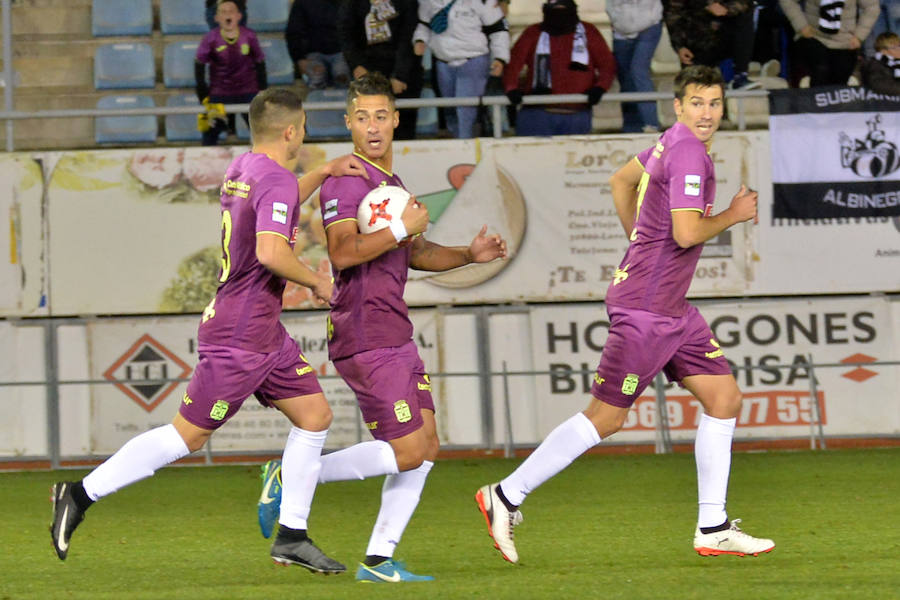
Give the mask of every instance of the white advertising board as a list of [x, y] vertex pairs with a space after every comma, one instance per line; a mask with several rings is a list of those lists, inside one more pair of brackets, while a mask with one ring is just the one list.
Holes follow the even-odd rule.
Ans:
[[[823, 298], [815, 302], [799, 301], [724, 303], [711, 301], [700, 303], [700, 308], [730, 362], [737, 367], [758, 367], [752, 370], [739, 369], [736, 376], [744, 398], [735, 439], [803, 437], [810, 434], [811, 413], [810, 372], [805, 362], [837, 364], [841, 365], [814, 370], [825, 436], [890, 435], [900, 434], [900, 399], [897, 392], [899, 367], [842, 366], [847, 363], [896, 360], [897, 315], [886, 298]], [[537, 380], [539, 419], [543, 435], [564, 419], [587, 406], [592, 375], [574, 372], [595, 368], [608, 333], [608, 318], [601, 304], [592, 305], [539, 307], [532, 310], [532, 332], [535, 369], [556, 372]], [[686, 391], [670, 383], [666, 388], [669, 423], [673, 440], [691, 440], [701, 412], [700, 404]], [[655, 391], [651, 385], [637, 401], [622, 430], [611, 441], [632, 442], [652, 442], [655, 428]]]

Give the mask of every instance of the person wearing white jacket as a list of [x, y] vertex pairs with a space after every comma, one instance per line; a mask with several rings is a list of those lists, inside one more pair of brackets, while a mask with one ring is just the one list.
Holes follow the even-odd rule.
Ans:
[[[419, 0], [419, 22], [413, 37], [415, 55], [423, 56], [428, 45], [436, 59], [435, 66], [440, 94], [445, 97], [464, 97], [483, 96], [489, 76], [501, 76], [505, 64], [509, 61], [510, 40], [507, 22], [496, 0]], [[474, 127], [478, 112], [478, 106], [464, 106], [449, 110], [446, 114], [448, 128], [454, 137], [466, 139], [474, 137]]]

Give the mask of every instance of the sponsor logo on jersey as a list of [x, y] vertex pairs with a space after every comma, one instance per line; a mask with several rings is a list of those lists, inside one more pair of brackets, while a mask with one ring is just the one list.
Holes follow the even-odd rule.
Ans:
[[684, 195], [689, 196], [699, 196], [700, 194], [701, 180], [700, 175], [690, 175], [685, 175]]
[[406, 400], [399, 400], [394, 403], [394, 411], [398, 422], [403, 423], [409, 422], [412, 418], [411, 410]]
[[720, 347], [719, 343], [714, 339], [714, 338], [710, 339], [710, 344], [717, 349], [711, 352], [706, 352], [705, 355], [707, 358], [712, 359], [720, 357], [724, 354]]
[[220, 421], [224, 419], [228, 412], [229, 404], [222, 400], [217, 400], [214, 404], [209, 414], [210, 418], [216, 421]]
[[294, 226], [296, 227], [293, 227], [290, 239], [290, 244], [293, 246], [296, 242], [299, 231], [299, 227]]
[[424, 373], [423, 378], [424, 382], [418, 382], [417, 385], [418, 390], [423, 391], [427, 391], [431, 392], [432, 388], [430, 383], [430, 379], [428, 375]]
[[272, 220], [279, 223], [283, 224], [287, 224], [287, 204], [279, 202], [274, 202], [273, 205]]
[[368, 422], [367, 421], [366, 426], [369, 430], [373, 430], [377, 429], [378, 423], [378, 421], [374, 421], [372, 422]]
[[323, 220], [327, 220], [336, 217], [338, 214], [338, 199], [334, 198], [326, 201], [324, 206], [325, 210], [323, 216]]
[[639, 375], [630, 373], [624, 378], [621, 390], [623, 394], [631, 396], [635, 393], [639, 383]]

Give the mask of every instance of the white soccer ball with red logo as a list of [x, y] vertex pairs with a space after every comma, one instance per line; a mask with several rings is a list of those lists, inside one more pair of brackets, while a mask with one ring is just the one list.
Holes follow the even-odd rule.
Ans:
[[371, 233], [389, 227], [392, 222], [399, 221], [403, 212], [409, 201], [410, 193], [398, 186], [386, 185], [375, 188], [364, 197], [358, 208], [357, 219], [359, 231], [364, 234]]

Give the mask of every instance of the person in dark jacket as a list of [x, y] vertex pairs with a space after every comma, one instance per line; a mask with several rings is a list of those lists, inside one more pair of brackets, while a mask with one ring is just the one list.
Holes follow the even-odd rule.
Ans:
[[304, 76], [309, 89], [323, 89], [327, 87], [347, 87], [350, 77], [350, 71], [342, 53], [336, 26], [339, 0], [295, 0], [292, 5], [285, 33], [285, 37], [290, 55], [298, 73]]
[[893, 32], [885, 32], [878, 35], [875, 41], [875, 54], [864, 61], [861, 68], [862, 85], [871, 90], [882, 94], [895, 95], [900, 95], [900, 36]]
[[[389, 78], [395, 97], [399, 99], [419, 98], [423, 84], [423, 70], [421, 58], [414, 55], [412, 42], [413, 34], [418, 22], [417, 0], [343, 0], [338, 9], [337, 28], [343, 54], [354, 78], [358, 78], [370, 71], [377, 71]], [[415, 138], [417, 109], [400, 109], [400, 122], [393, 137], [398, 140]]]

